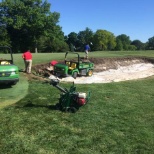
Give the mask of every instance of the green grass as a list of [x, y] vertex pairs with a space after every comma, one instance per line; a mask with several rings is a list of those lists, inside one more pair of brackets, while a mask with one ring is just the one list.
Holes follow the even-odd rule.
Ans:
[[[101, 84], [76, 85], [78, 91], [86, 92], [90, 89], [92, 94], [89, 103], [81, 108], [78, 112], [74, 114], [61, 112], [52, 108], [58, 102], [59, 94], [59, 90], [44, 82], [36, 81], [29, 81], [28, 94], [18, 102], [0, 110], [0, 145], [1, 153], [6, 154], [16, 154], [20, 153], [37, 154], [90, 154], [113, 153], [120, 154], [127, 153], [154, 154], [154, 121], [153, 123], [154, 115], [154, 104], [153, 106], [154, 98], [154, 77], [144, 79], [124, 82]], [[57, 59], [51, 54], [47, 54], [48, 56], [41, 55], [42, 61], [38, 54], [34, 56], [34, 64], [46, 62], [51, 59]], [[20, 55], [15, 55], [16, 62], [22, 69], [22, 60], [19, 61]], [[144, 56], [154, 57], [154, 53], [150, 52], [149, 51], [147, 56], [144, 51], [141, 55]], [[61, 83], [62, 87], [70, 88], [71, 83]], [[107, 57], [117, 53], [105, 53], [100, 56]], [[98, 52], [92, 52], [97, 58]], [[59, 59], [62, 58], [63, 54], [59, 54]], [[120, 53], [116, 56], [121, 56]]]
[[[153, 121], [154, 117], [154, 109], [153, 105], [154, 97], [154, 78], [142, 80], [126, 82], [105, 84], [80, 85], [76, 85], [78, 91], [84, 91], [91, 90], [92, 94], [89, 104], [80, 108], [78, 112], [74, 114], [61, 112], [57, 110], [53, 110], [52, 106], [57, 103], [59, 95], [59, 91], [55, 88], [46, 83], [36, 81], [30, 82], [29, 93], [26, 97], [15, 104], [0, 111], [1, 120], [0, 118], [1, 128], [0, 127], [1, 144], [1, 149], [3, 153], [47, 153], [68, 154], [77, 153], [75, 154], [84, 153], [127, 153], [153, 153], [154, 141], [153, 143], [154, 135], [153, 131], [154, 125]], [[62, 86], [68, 88], [71, 84], [62, 84]]]
[[27, 80], [23, 74], [20, 74], [20, 78], [19, 82], [15, 85], [11, 87], [7, 87], [4, 85], [2, 86], [1, 84], [0, 87], [1, 85], [0, 90], [0, 108], [2, 108], [8, 105], [15, 103], [24, 97], [25, 97], [28, 92], [28, 87], [29, 85]]

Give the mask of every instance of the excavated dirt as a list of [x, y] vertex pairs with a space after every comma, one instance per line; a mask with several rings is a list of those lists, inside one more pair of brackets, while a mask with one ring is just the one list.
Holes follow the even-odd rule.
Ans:
[[[90, 58], [87, 60], [81, 59], [84, 61], [89, 61], [94, 63], [94, 77], [92, 78], [91, 76], [92, 82], [93, 83], [104, 82], [106, 77], [105, 74], [109, 74], [110, 71], [110, 74], [112, 69], [112, 74], [109, 76], [114, 76], [114, 72], [116, 76], [117, 71], [121, 70], [122, 71], [117, 73], [120, 73], [116, 79], [111, 78], [111, 82], [121, 81], [135, 79], [140, 78], [140, 77], [135, 76], [137, 77], [130, 78], [128, 76], [128, 74], [132, 73], [135, 75], [136, 72], [138, 74], [143, 73], [141, 74], [146, 73], [146, 76], [141, 77], [147, 77], [148, 75], [147, 70], [151, 71], [149, 74], [149, 76], [153, 75], [154, 71], [154, 59], [142, 57], [128, 57], [124, 58]], [[43, 78], [47, 78], [46, 79], [52, 76], [52, 72], [53, 71], [49, 70], [49, 63], [51, 62], [46, 62], [48, 63], [36, 65], [32, 67], [33, 74], [30, 77], [29, 75], [29, 79], [35, 78], [38, 79], [43, 80]], [[76, 81], [77, 84], [78, 82], [78, 79], [67, 78], [66, 80], [64, 79], [61, 80], [64, 81]], [[80, 81], [79, 83], [82, 83], [81, 79], [82, 80], [84, 80], [90, 77], [80, 77]], [[98, 77], [98, 73], [99, 75], [103, 72], [104, 73], [103, 76], [99, 76], [99, 78]], [[127, 69], [127, 72], [125, 75], [124, 72], [126, 72], [125, 69]], [[59, 63], [63, 63], [63, 61], [59, 61]], [[110, 82], [110, 80], [106, 81], [106, 82]], [[93, 80], [98, 80], [96, 82]], [[104, 79], [99, 79], [100, 78], [104, 78]], [[122, 79], [119, 78], [122, 77]], [[126, 80], [125, 78], [126, 75]], [[144, 69], [144, 73], [143, 71]]]

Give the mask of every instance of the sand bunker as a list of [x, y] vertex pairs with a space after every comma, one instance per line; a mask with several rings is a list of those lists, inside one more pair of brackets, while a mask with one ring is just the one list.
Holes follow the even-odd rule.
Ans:
[[[78, 77], [75, 79], [71, 77], [65, 77], [67, 78], [58, 79], [62, 82], [74, 82], [76, 84], [84, 84], [101, 83], [118, 82], [122, 81], [138, 79], [149, 77], [154, 75], [154, 64], [150, 63], [137, 63], [139, 64], [134, 64], [126, 66], [118, 66], [118, 68], [114, 69], [110, 69], [100, 72], [95, 72], [94, 71], [93, 76], [89, 77]], [[52, 75], [48, 78], [51, 79], [56, 77]]]

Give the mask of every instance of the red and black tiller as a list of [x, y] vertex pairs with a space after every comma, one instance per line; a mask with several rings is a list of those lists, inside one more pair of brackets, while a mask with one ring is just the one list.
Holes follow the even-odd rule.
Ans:
[[56, 108], [63, 111], [67, 112], [71, 112], [75, 113], [79, 108], [87, 103], [88, 103], [91, 94], [89, 90], [88, 93], [86, 93], [76, 92], [76, 87], [74, 85], [74, 81], [73, 84], [70, 88], [69, 90], [65, 88], [60, 87], [59, 84], [60, 81], [57, 79], [51, 79], [51, 80], [50, 84], [52, 85], [61, 91], [62, 93], [60, 94], [59, 103], [56, 104]]

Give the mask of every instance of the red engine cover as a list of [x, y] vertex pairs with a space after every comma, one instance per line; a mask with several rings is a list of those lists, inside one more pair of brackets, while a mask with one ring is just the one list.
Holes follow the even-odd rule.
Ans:
[[87, 101], [83, 98], [78, 98], [77, 101], [77, 103], [81, 106], [85, 104], [86, 102]]
[[55, 60], [54, 60], [50, 62], [50, 65], [53, 66], [57, 64], [58, 62]]

